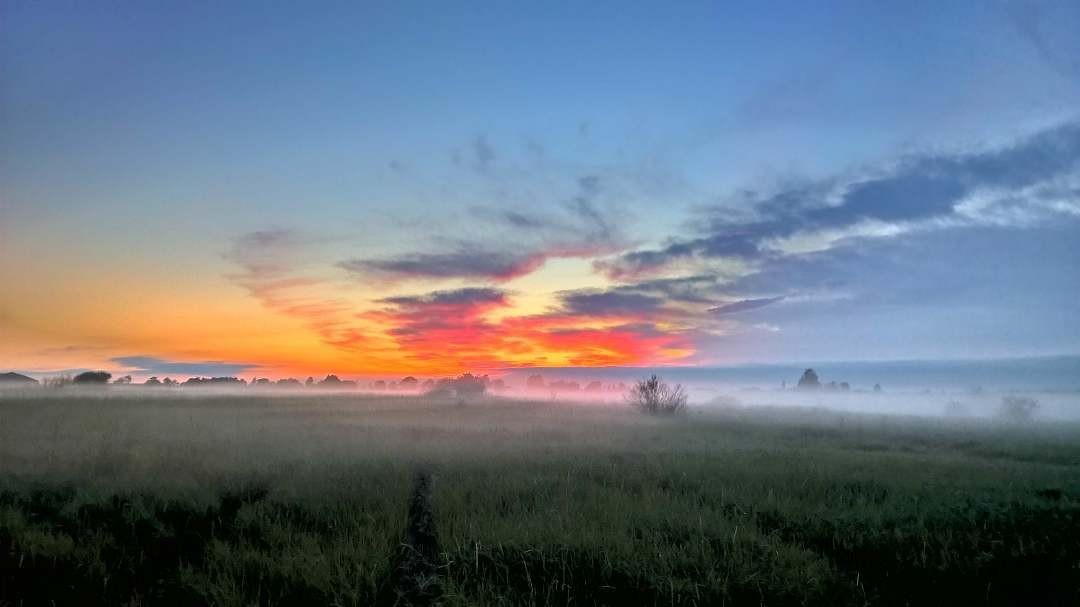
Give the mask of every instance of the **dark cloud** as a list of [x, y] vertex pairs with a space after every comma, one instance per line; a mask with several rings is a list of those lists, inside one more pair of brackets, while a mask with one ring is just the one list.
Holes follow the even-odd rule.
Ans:
[[645, 293], [658, 295], [670, 301], [685, 303], [713, 304], [714, 293], [719, 283], [717, 276], [705, 275], [697, 275], [678, 278], [667, 278], [647, 280], [628, 285], [620, 285], [614, 289], [618, 292], [626, 292]]
[[709, 312], [719, 315], [731, 314], [755, 309], [764, 307], [784, 299], [783, 295], [775, 297], [751, 299], [746, 299], [723, 304], [709, 309]]
[[247, 363], [232, 363], [219, 361], [186, 362], [166, 360], [149, 356], [126, 356], [109, 359], [113, 362], [130, 369], [132, 373], [151, 375], [211, 376], [234, 376], [260, 367], [259, 365]]
[[354, 274], [379, 276], [390, 280], [468, 278], [504, 282], [532, 272], [540, 267], [546, 259], [542, 254], [530, 252], [521, 253], [491, 250], [472, 245], [463, 244], [453, 251], [436, 253], [418, 253], [380, 259], [353, 259], [339, 262], [338, 266]]
[[379, 303], [389, 304], [405, 308], [456, 307], [480, 304], [506, 303], [506, 293], [502, 290], [490, 288], [462, 288], [464, 289], [436, 291], [422, 295], [389, 297], [375, 300]]
[[[1041, 205], [1042, 218], [1056, 212], [1028, 190], [1080, 172], [1080, 123], [1070, 123], [1040, 132], [1004, 147], [963, 154], [929, 154], [909, 156], [866, 177], [847, 181], [835, 178], [790, 186], [765, 197], [742, 192], [733, 203], [743, 207], [741, 214], [733, 214], [731, 205], [708, 210], [702, 219], [705, 235], [673, 240], [660, 248], [634, 251], [595, 263], [598, 270], [617, 280], [636, 280], [665, 270], [670, 264], [689, 259], [701, 260], [723, 258], [772, 260], [787, 253], [765, 247], [769, 241], [795, 234], [852, 228], [867, 220], [898, 227], [930, 219], [956, 219], [955, 225], [977, 223], [982, 220], [977, 211], [958, 216], [955, 208], [974, 194], [989, 191], [1026, 192], [1001, 201], [1010, 205], [1010, 212], [993, 217], [999, 225], [1013, 216], [1018, 227], [1023, 225], [1024, 205]], [[903, 231], [898, 229], [881, 233], [894, 234]]]
[[629, 252], [612, 259], [599, 260], [594, 263], [595, 268], [614, 280], [637, 279], [662, 270], [671, 263], [683, 259], [696, 258], [750, 258], [757, 257], [761, 251], [749, 233], [723, 233], [701, 238], [682, 241], [675, 241], [657, 250], [642, 250]]
[[610, 291], [575, 291], [560, 294], [561, 301], [564, 313], [596, 317], [633, 315], [654, 313], [664, 305], [664, 300], [658, 297], [637, 293]]

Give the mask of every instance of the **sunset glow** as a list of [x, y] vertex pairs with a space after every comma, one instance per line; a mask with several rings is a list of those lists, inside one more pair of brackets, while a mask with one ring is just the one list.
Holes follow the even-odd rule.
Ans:
[[[446, 375], [472, 371], [500, 374], [517, 368], [702, 365], [782, 361], [933, 359], [1069, 354], [1080, 350], [1077, 314], [1080, 219], [1080, 79], [1075, 70], [1076, 39], [1049, 17], [1023, 21], [1005, 9], [927, 19], [910, 7], [916, 36], [903, 36], [867, 6], [829, 12], [789, 6], [787, 19], [710, 4], [668, 9], [590, 6], [571, 24], [553, 7], [498, 12], [498, 28], [473, 14], [433, 11], [428, 23], [399, 6], [345, 5], [314, 14], [283, 9], [279, 15], [232, 7], [79, 11], [19, 2], [0, 13], [0, 366], [39, 377], [96, 369], [131, 375], [356, 376]], [[975, 20], [961, 41], [948, 23]]]

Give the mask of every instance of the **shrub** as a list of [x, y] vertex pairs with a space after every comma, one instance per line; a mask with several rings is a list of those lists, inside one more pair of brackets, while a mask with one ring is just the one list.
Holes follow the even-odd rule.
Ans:
[[110, 373], [103, 371], [89, 371], [80, 373], [74, 377], [73, 382], [75, 384], [106, 384], [110, 379], [112, 377]]
[[1033, 398], [1021, 396], [1010, 395], [1002, 398], [1001, 404], [999, 408], [999, 415], [1002, 417], [1011, 421], [1022, 422], [1030, 421], [1034, 415], [1039, 406], [1038, 401]]
[[797, 389], [816, 389], [821, 386], [818, 374], [812, 369], [809, 368], [804, 371], [797, 384]]
[[483, 396], [487, 389], [486, 377], [479, 377], [469, 373], [464, 373], [451, 381], [451, 387], [458, 398], [473, 398]]
[[644, 413], [652, 415], [671, 415], [683, 411], [687, 405], [688, 397], [681, 385], [671, 386], [654, 374], [648, 378], [637, 382], [631, 387], [627, 397], [631, 405]]

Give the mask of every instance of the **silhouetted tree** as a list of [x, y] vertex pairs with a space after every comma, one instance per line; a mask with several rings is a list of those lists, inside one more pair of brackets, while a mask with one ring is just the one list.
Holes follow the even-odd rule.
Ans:
[[118, 385], [128, 385], [132, 383], [132, 378], [129, 374], [116, 379], [111, 383]]
[[1033, 417], [1035, 412], [1039, 407], [1038, 401], [1033, 398], [1013, 395], [1009, 395], [1002, 398], [1001, 404], [999, 408], [999, 415], [1004, 418], [1016, 422], [1025, 422], [1030, 421]]
[[76, 375], [72, 381], [74, 384], [87, 385], [97, 385], [106, 384], [111, 377], [110, 373], [103, 371], [88, 371]]
[[545, 381], [542, 375], [535, 374], [528, 377], [526, 382], [526, 386], [530, 389], [543, 389], [545, 386]]
[[156, 376], [152, 376], [144, 382], [143, 386], [154, 387], [161, 387], [162, 383]]
[[648, 378], [637, 382], [632, 386], [627, 397], [630, 404], [642, 412], [651, 415], [669, 415], [678, 413], [684, 410], [688, 401], [688, 397], [681, 385], [671, 386], [661, 380], [657, 375], [653, 375]]
[[592, 381], [586, 385], [585, 390], [587, 392], [600, 392], [603, 388], [602, 382], [596, 381]]
[[882, 388], [881, 385], [876, 383], [873, 387], [873, 392], [878, 393], [882, 392]]
[[817, 373], [812, 369], [808, 368], [804, 372], [798, 382], [797, 387], [799, 389], [817, 389], [821, 386]]
[[234, 377], [214, 377], [210, 378], [200, 377], [192, 377], [183, 382], [183, 386], [196, 387], [241, 387], [247, 385], [246, 381], [242, 379]]
[[317, 384], [322, 388], [347, 390], [348, 389], [354, 389], [356, 386], [356, 382], [352, 380], [342, 380], [335, 375], [329, 374]]
[[305, 386], [310, 387], [314, 385], [315, 381], [310, 375], [304, 382]]
[[21, 374], [13, 372], [7, 372], [5, 373], [0, 373], [0, 384], [21, 385], [39, 384], [37, 380]]
[[456, 394], [459, 398], [483, 396], [487, 388], [487, 376], [479, 377], [469, 373], [465, 373], [452, 380], [452, 386]]
[[301, 382], [297, 379], [293, 378], [287, 378], [283, 379], [279, 379], [276, 383], [277, 387], [294, 388], [298, 388], [302, 386]]
[[419, 382], [416, 378], [411, 376], [407, 376], [400, 381], [400, 387], [404, 390], [415, 390], [419, 387]]

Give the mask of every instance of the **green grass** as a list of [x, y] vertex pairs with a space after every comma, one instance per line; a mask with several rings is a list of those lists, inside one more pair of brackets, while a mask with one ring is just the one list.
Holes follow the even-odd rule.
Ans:
[[731, 410], [666, 419], [648, 418], [620, 408], [494, 401], [460, 407], [451, 402], [363, 397], [0, 397], [0, 604], [359, 605], [394, 603], [391, 578], [401, 547], [411, 480], [418, 467], [432, 470], [443, 602], [452, 605], [621, 604], [692, 605], [861, 605], [1080, 604], [1080, 428], [1066, 425], [1011, 428], [996, 424], [766, 409]]

